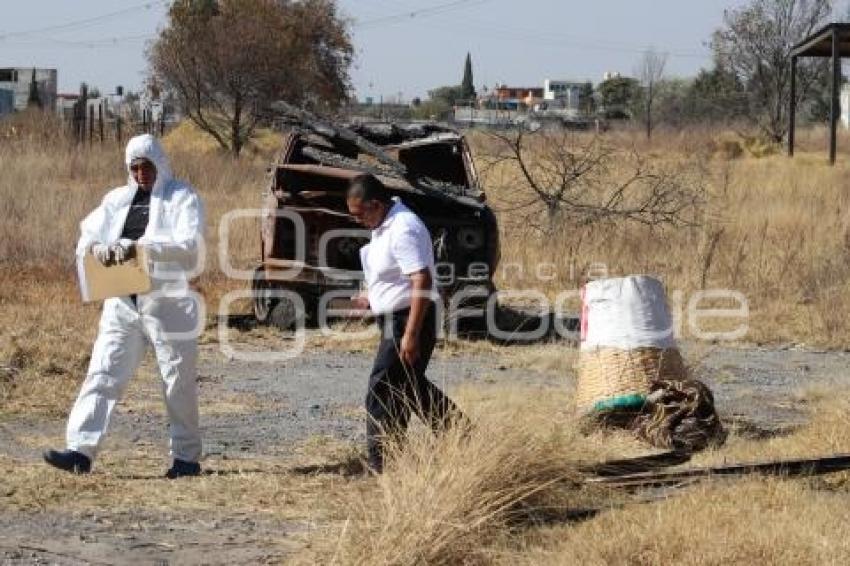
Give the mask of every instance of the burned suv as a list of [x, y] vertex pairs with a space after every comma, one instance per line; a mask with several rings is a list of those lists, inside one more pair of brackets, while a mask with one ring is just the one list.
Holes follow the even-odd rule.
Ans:
[[423, 220], [432, 235], [436, 265], [436, 283], [447, 306], [451, 297], [463, 289], [480, 301], [495, 291], [491, 280], [500, 257], [496, 217], [485, 202], [467, 144], [458, 131], [432, 124], [369, 123], [341, 126], [286, 106], [287, 132], [280, 156], [272, 167], [261, 220], [262, 263], [256, 268], [253, 283], [253, 310], [258, 321], [291, 330], [297, 323], [315, 321], [319, 310], [328, 307], [341, 314], [350, 308], [348, 298], [359, 290], [363, 279], [359, 250], [369, 240], [369, 233], [348, 214], [345, 194], [350, 180], [363, 173], [375, 174], [393, 195], [399, 198]]

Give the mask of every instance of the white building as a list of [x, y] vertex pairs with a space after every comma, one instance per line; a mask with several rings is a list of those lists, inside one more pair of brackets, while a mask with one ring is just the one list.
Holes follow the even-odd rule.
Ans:
[[581, 93], [584, 83], [572, 81], [546, 79], [544, 82], [544, 95], [543, 97], [545, 101], [559, 101], [564, 108], [578, 111], [580, 107], [580, 99]]
[[846, 129], [850, 129], [850, 84], [843, 84], [840, 93], [840, 121]]
[[35, 70], [35, 78], [43, 108], [53, 110], [56, 104], [57, 92], [57, 69], [43, 69], [27, 67], [16, 67], [14, 68], [0, 68], [0, 90], [11, 92], [14, 99], [14, 111], [21, 111], [26, 109], [29, 97], [31, 81]]

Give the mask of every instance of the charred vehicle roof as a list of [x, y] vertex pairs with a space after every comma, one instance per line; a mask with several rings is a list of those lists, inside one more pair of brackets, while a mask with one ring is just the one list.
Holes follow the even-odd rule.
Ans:
[[437, 267], [436, 283], [445, 299], [463, 289], [480, 288], [479, 296], [493, 292], [492, 277], [499, 259], [498, 231], [494, 214], [486, 203], [467, 144], [460, 132], [435, 124], [368, 123], [337, 125], [283, 104], [278, 106], [287, 132], [283, 147], [272, 168], [261, 221], [262, 261], [254, 275], [254, 309], [258, 320], [289, 329], [300, 320], [314, 319], [321, 308], [344, 309], [348, 298], [359, 288], [362, 277], [359, 250], [369, 239], [369, 233], [348, 214], [345, 195], [351, 179], [368, 172], [378, 177], [391, 193], [419, 215], [431, 233]]

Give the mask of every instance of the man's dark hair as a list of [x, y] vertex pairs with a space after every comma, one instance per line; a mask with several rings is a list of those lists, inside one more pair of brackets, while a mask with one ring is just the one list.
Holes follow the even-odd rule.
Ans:
[[364, 174], [358, 176], [351, 181], [347, 194], [347, 198], [352, 199], [356, 199], [364, 202], [375, 200], [387, 204], [391, 202], [391, 197], [385, 187], [374, 175], [368, 174]]

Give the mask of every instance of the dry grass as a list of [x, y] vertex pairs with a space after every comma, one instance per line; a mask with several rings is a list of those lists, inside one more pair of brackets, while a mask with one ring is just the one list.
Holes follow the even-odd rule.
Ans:
[[[579, 435], [567, 409], [569, 396], [548, 387], [505, 390], [485, 387], [460, 391], [464, 406], [474, 407], [475, 429], [467, 436], [451, 433], [439, 441], [419, 429], [403, 452], [395, 454], [384, 476], [340, 499], [349, 518], [327, 533], [319, 546], [322, 559], [342, 564], [747, 564], [841, 564], [850, 558], [847, 521], [850, 498], [850, 474], [843, 473], [816, 480], [775, 480], [755, 478], [710, 481], [678, 491], [654, 501], [603, 490], [580, 487], [577, 462], [633, 455], [643, 450], [628, 434], [599, 432], [586, 438]], [[823, 402], [813, 406], [814, 422], [790, 435], [766, 441], [748, 440], [733, 435], [727, 448], [697, 456], [695, 464], [850, 452], [846, 403]], [[574, 519], [576, 510], [599, 508], [599, 514], [583, 521]], [[530, 398], [536, 400], [534, 413], [527, 411]]]
[[498, 563], [548, 565], [562, 564], [661, 565], [781, 564], [800, 565], [845, 564], [850, 556], [848, 496], [816, 491], [799, 482], [749, 479], [731, 485], [709, 484], [697, 487], [677, 497], [653, 504], [636, 505], [608, 512], [583, 524], [542, 529], [519, 546], [502, 550]]
[[[416, 436], [405, 452], [396, 456], [387, 473], [362, 496], [363, 504], [353, 503], [333, 555], [342, 564], [461, 564], [491, 563], [518, 564], [840, 564], [850, 557], [847, 535], [848, 474], [839, 474], [818, 481], [749, 479], [711, 482], [684, 490], [660, 501], [639, 503], [612, 492], [583, 490], [568, 480], [576, 477], [576, 461], [627, 455], [641, 449], [626, 436], [602, 433], [586, 438], [578, 436], [564, 409], [568, 398], [554, 394], [545, 398], [527, 390], [510, 392], [476, 390], [464, 401], [476, 400], [478, 429], [466, 440], [454, 436], [437, 443], [428, 435]], [[728, 448], [696, 457], [695, 464], [774, 457], [812, 456], [825, 453], [850, 451], [846, 403], [816, 404], [813, 423], [788, 436], [767, 441], [747, 440], [733, 436]], [[564, 520], [565, 512], [589, 507], [603, 509], [597, 516], [579, 524]], [[527, 410], [528, 398], [542, 399], [531, 416]], [[547, 525], [552, 516], [562, 518]]]
[[[666, 499], [650, 504], [634, 504], [610, 510], [582, 524], [543, 528], [499, 547], [497, 562], [508, 564], [755, 564], [845, 564], [850, 557], [849, 533], [850, 475], [844, 472], [816, 479], [782, 480], [759, 478], [707, 482], [684, 490]], [[730, 461], [751, 461], [770, 458], [812, 457], [825, 454], [850, 452], [850, 437], [846, 400], [824, 400], [812, 405], [812, 422], [794, 433], [764, 441], [747, 440], [733, 435], [723, 449], [699, 454], [692, 463], [699, 465], [718, 464]]]
[[842, 395], [832, 391], [830, 397], [819, 401], [803, 400], [797, 402], [802, 406], [806, 406], [810, 412], [810, 422], [804, 427], [787, 435], [781, 435], [761, 441], [747, 440], [733, 435], [722, 449], [709, 451], [697, 455], [694, 464], [720, 464], [726, 461], [743, 460], [761, 460], [773, 458], [815, 457], [827, 454], [850, 453], [850, 403]]
[[64, 414], [75, 394], [87, 366], [99, 316], [99, 309], [93, 306], [85, 307], [73, 299], [75, 290], [72, 284], [63, 278], [57, 279], [55, 269], [31, 269], [16, 273], [6, 270], [0, 271], [0, 309], [3, 313], [3, 323], [0, 327], [0, 402], [0, 417], [5, 413], [20, 413], [50, 415]]
[[489, 563], [492, 546], [522, 527], [551, 516], [616, 499], [612, 493], [580, 486], [579, 460], [594, 460], [636, 447], [628, 438], [602, 444], [597, 437], [580, 437], [562, 396], [550, 395], [530, 413], [528, 409], [529, 389], [465, 388], [458, 397], [470, 411], [473, 428], [456, 428], [437, 438], [421, 427], [411, 433], [403, 451], [392, 451], [386, 471], [374, 484], [367, 485], [343, 502], [349, 516], [339, 532], [331, 532], [325, 546], [332, 561], [344, 564], [464, 564]]

